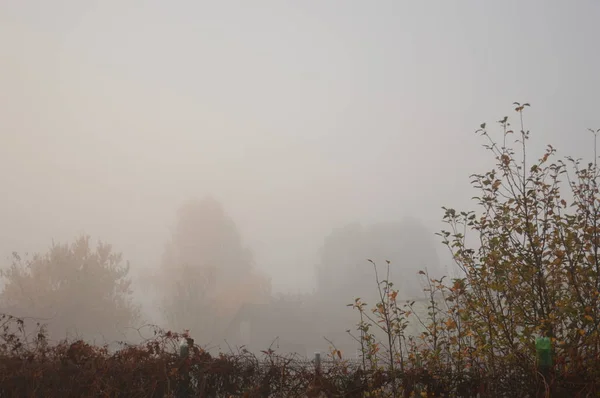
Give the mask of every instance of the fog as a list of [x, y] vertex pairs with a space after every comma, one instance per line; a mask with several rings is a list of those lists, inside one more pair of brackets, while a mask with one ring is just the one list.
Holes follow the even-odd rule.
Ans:
[[[159, 269], [165, 248], [176, 225], [177, 210], [188, 201], [210, 196], [220, 203], [237, 228], [244, 246], [252, 252], [255, 269], [270, 278], [273, 293], [311, 294], [317, 287], [320, 250], [333, 230], [357, 223], [367, 229], [383, 223], [401, 223], [409, 216], [429, 231], [440, 271], [452, 266], [435, 233], [443, 227], [441, 206], [474, 209], [468, 175], [489, 169], [491, 161], [474, 132], [484, 120], [491, 124], [512, 112], [513, 101], [532, 103], [525, 116], [533, 151], [540, 154], [547, 143], [557, 147], [560, 155], [592, 156], [588, 127], [600, 128], [598, 97], [600, 90], [599, 3], [594, 1], [462, 2], [352, 1], [169, 2], [53, 1], [4, 0], [0, 4], [0, 255], [3, 260], [13, 252], [45, 252], [55, 242], [67, 243], [83, 233], [110, 243], [130, 261], [136, 299], [144, 304], [147, 315], [157, 313], [141, 286]], [[357, 252], [356, 263], [397, 254]], [[347, 303], [356, 296], [347, 288]], [[376, 250], [394, 250], [385, 244]]]

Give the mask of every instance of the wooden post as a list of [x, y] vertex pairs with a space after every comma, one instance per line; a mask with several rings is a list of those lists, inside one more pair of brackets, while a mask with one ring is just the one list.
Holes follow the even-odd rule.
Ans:
[[315, 368], [317, 373], [320, 373], [321, 369], [321, 357], [320, 352], [315, 352], [314, 362], [315, 364]]

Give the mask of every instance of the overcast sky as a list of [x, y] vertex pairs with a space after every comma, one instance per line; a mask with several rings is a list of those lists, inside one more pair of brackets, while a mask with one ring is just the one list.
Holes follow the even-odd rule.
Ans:
[[600, 128], [600, 1], [552, 1], [181, 1], [1, 0], [0, 7], [0, 251], [3, 259], [12, 251], [45, 250], [53, 240], [66, 241], [83, 232], [115, 244], [139, 271], [156, 264], [179, 205], [188, 198], [210, 194], [221, 201], [238, 225], [247, 244], [254, 250], [259, 267], [271, 273], [276, 290], [310, 288], [316, 251], [332, 228], [352, 222], [396, 221], [407, 215], [421, 218], [432, 231], [440, 229], [441, 206], [471, 207], [468, 174], [486, 170], [488, 157], [474, 131], [480, 123], [512, 115], [512, 101], [530, 102], [526, 124], [532, 131], [532, 146], [539, 153], [548, 142], [556, 146], [562, 155], [591, 156], [589, 127]]

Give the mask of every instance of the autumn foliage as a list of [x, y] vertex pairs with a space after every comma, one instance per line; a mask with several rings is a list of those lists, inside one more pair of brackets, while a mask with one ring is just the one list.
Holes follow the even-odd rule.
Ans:
[[[484, 123], [478, 131], [497, 164], [491, 171], [471, 176], [478, 212], [443, 208], [447, 229], [438, 234], [454, 257], [460, 275], [452, 279], [431, 277], [426, 271], [421, 271], [427, 303], [426, 315], [416, 310], [415, 301], [401, 302], [402, 294], [389, 278], [394, 263], [388, 263], [384, 275], [373, 261], [377, 300], [371, 304], [358, 297], [349, 305], [359, 316], [355, 330], [348, 330], [363, 353], [359, 363], [349, 361], [332, 345], [329, 367], [316, 370], [314, 364], [266, 350], [262, 359], [243, 351], [213, 357], [194, 345], [184, 357], [177, 353], [176, 343], [184, 336], [162, 331], [140, 345], [125, 347], [116, 353], [78, 341], [49, 346], [41, 329], [34, 339], [19, 338], [23, 322], [4, 316], [0, 348], [0, 396], [85, 397], [89, 396], [142, 397], [191, 396], [302, 397], [583, 397], [600, 395], [600, 198], [598, 183], [597, 153], [588, 164], [572, 158], [559, 159], [552, 145], [536, 160], [528, 156], [529, 131], [524, 128], [524, 113], [529, 105], [514, 103], [518, 128], [513, 128], [507, 116], [499, 121], [499, 139], [495, 139]], [[206, 250], [196, 242], [180, 240], [172, 248], [166, 265], [178, 266], [197, 258], [203, 260], [189, 267], [199, 280], [206, 277], [206, 298], [216, 305], [211, 310], [230, 311], [239, 305], [238, 298], [209, 291], [216, 283], [209, 264], [223, 256], [234, 256], [243, 267], [223, 271], [244, 276], [239, 281], [225, 281], [227, 286], [239, 291], [252, 269], [249, 254], [241, 249], [233, 253]], [[239, 242], [234, 228], [221, 219], [220, 239]], [[261, 301], [263, 290], [240, 290], [241, 296]], [[544, 354], [535, 342], [549, 342], [551, 349]], [[421, 326], [418, 334], [408, 333], [410, 323]], [[180, 294], [198, 294], [197, 289], [179, 290]], [[599, 131], [593, 131], [594, 149]], [[180, 274], [181, 280], [191, 280], [191, 276]], [[259, 278], [251, 286], [262, 285]]]
[[239, 232], [234, 222], [226, 213], [219, 202], [208, 197], [201, 200], [194, 200], [184, 203], [178, 211], [176, 223], [170, 240], [166, 245], [159, 273], [155, 281], [154, 290], [162, 292], [161, 305], [167, 325], [174, 330], [190, 329], [196, 338], [209, 341], [222, 334], [241, 306], [245, 303], [261, 303], [268, 302], [271, 292], [269, 279], [255, 268], [252, 253], [244, 246]]
[[[586, 165], [575, 159], [557, 159], [555, 149], [550, 145], [539, 159], [529, 159], [527, 145], [530, 133], [524, 128], [523, 113], [529, 105], [515, 103], [518, 122], [514, 131], [507, 116], [498, 122], [502, 133], [500, 141], [494, 139], [484, 123], [477, 132], [487, 141], [485, 146], [496, 158], [496, 168], [486, 173], [472, 175], [472, 185], [479, 193], [473, 198], [479, 206], [479, 211], [459, 211], [445, 207], [444, 220], [450, 228], [439, 233], [461, 271], [460, 277], [449, 281], [426, 277], [425, 291], [429, 299], [427, 317], [417, 317], [412, 309], [414, 302], [398, 303], [393, 284], [378, 276], [377, 284], [381, 299], [372, 310], [358, 299], [352, 305], [361, 315], [357, 339], [361, 343], [368, 367], [375, 368], [383, 363], [388, 370], [404, 375], [391, 383], [393, 393], [408, 395], [417, 391], [430, 396], [566, 396], [596, 396], [600, 391], [600, 313], [600, 228], [597, 156]], [[549, 364], [541, 364], [542, 355], [536, 351], [536, 341], [550, 341]], [[423, 330], [419, 336], [407, 336], [404, 332], [408, 321], [421, 323]], [[374, 339], [373, 329], [383, 330], [387, 339]], [[414, 373], [428, 376], [419, 382], [406, 376]], [[592, 131], [595, 145], [598, 131]]]
[[[319, 371], [311, 364], [290, 356], [280, 356], [271, 350], [266, 350], [260, 358], [245, 351], [213, 356], [196, 346], [187, 334], [176, 334], [155, 329], [152, 337], [137, 345], [124, 347], [116, 352], [111, 352], [105, 347], [91, 345], [79, 340], [70, 342], [64, 341], [54, 345], [48, 345], [42, 330], [29, 339], [20, 319], [7, 316], [0, 316], [0, 397], [125, 397], [129, 398], [168, 397], [307, 397], [330, 396], [363, 397], [375, 385], [384, 386], [385, 378], [381, 372], [372, 380], [361, 370], [351, 364], [340, 361]], [[182, 339], [192, 344], [183, 356], [179, 347]]]
[[[139, 316], [139, 308], [132, 301], [131, 281], [128, 276], [130, 264], [124, 263], [121, 253], [115, 252], [111, 245], [101, 242], [94, 246], [89, 236], [80, 236], [71, 244], [53, 244], [46, 253], [27, 258], [14, 253], [11, 266], [0, 271], [0, 278], [5, 285], [0, 293], [0, 313], [7, 313], [24, 318], [42, 320], [48, 325], [47, 331], [51, 339], [60, 340], [69, 337], [85, 336], [104, 342], [110, 342], [116, 339], [123, 339], [123, 330], [136, 324]], [[65, 331], [69, 332], [70, 336], [65, 336]]]

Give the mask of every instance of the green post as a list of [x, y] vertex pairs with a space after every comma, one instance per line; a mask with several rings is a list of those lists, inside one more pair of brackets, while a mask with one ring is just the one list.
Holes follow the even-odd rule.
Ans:
[[[545, 388], [550, 382], [553, 363], [553, 350], [551, 338], [545, 337], [540, 338], [536, 338], [535, 344], [537, 357], [538, 371], [542, 376], [544, 380], [539, 380], [540, 385], [540, 388]], [[550, 394], [552, 394], [553, 387], [550, 385]]]
[[552, 343], [550, 338], [546, 337], [536, 338], [536, 349], [538, 365], [541, 369], [547, 369], [551, 368], [553, 364], [552, 355]]

